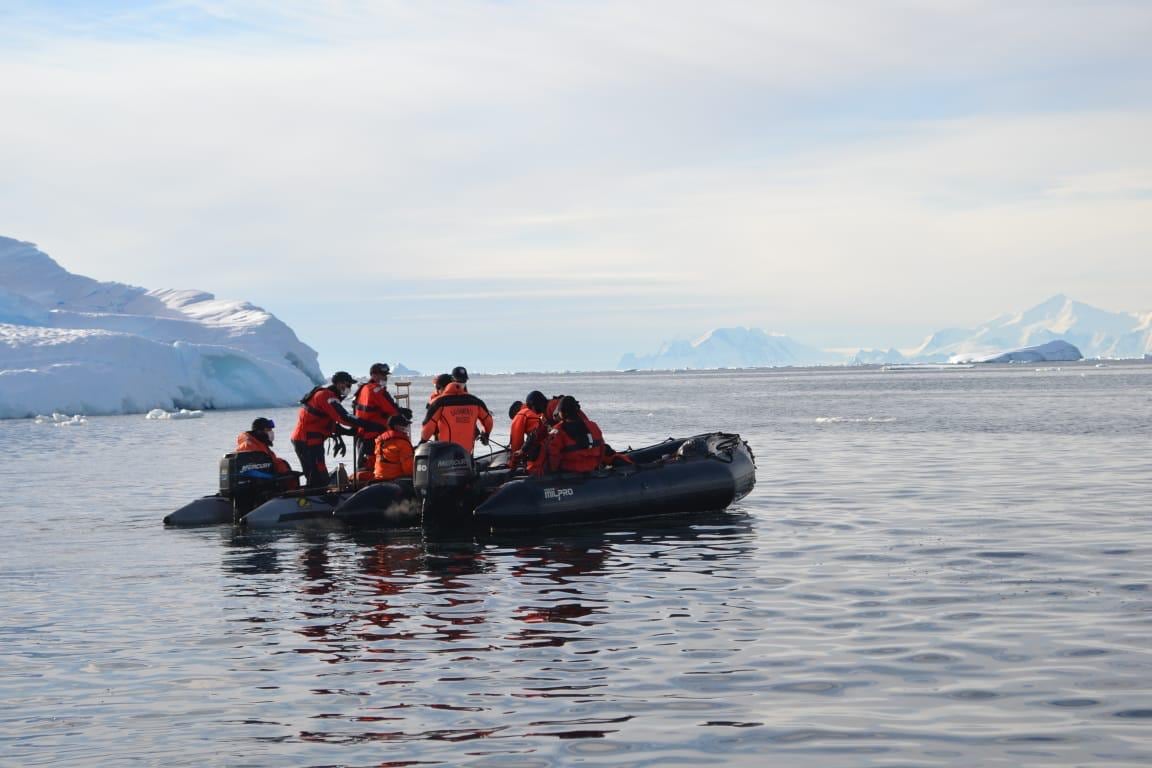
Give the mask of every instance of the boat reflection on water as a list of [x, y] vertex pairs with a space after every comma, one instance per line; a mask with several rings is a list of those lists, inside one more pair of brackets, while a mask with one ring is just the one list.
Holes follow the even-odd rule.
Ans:
[[[373, 740], [460, 740], [501, 737], [515, 740], [546, 735], [569, 739], [604, 736], [612, 730], [604, 724], [626, 721], [632, 715], [610, 705], [605, 685], [612, 675], [628, 674], [627, 661], [607, 657], [643, 653], [635, 647], [638, 626], [661, 620], [675, 605], [650, 605], [649, 588], [659, 582], [687, 604], [700, 598], [694, 591], [702, 578], [729, 589], [722, 572], [754, 569], [752, 520], [733, 510], [676, 521], [650, 521], [572, 530], [430, 539], [422, 530], [237, 533], [223, 539], [227, 609], [236, 625], [259, 634], [266, 654], [294, 653], [321, 664], [294, 669], [295, 685], [307, 685], [307, 723], [300, 723], [295, 738], [333, 742]], [[589, 717], [584, 704], [607, 705], [604, 716]]]

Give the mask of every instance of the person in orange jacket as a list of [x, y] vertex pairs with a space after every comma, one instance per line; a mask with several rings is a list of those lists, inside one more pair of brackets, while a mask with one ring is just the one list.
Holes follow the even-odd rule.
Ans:
[[445, 387], [452, 382], [451, 374], [443, 373], [437, 376], [434, 381], [434, 390], [430, 395], [426, 406], [426, 410], [430, 408], [433, 402], [442, 394]]
[[301, 399], [301, 407], [291, 439], [309, 486], [326, 486], [329, 478], [324, 455], [324, 444], [328, 437], [338, 437], [334, 454], [346, 451], [339, 436], [353, 434], [352, 426], [382, 432], [385, 428], [373, 422], [356, 418], [345, 410], [341, 402], [348, 395], [355, 380], [348, 372], [339, 371], [331, 377], [331, 384], [316, 387]]
[[[408, 409], [400, 407], [388, 391], [388, 378], [390, 374], [390, 367], [385, 363], [375, 363], [370, 367], [369, 380], [358, 387], [354, 397], [353, 413], [358, 418], [370, 421], [383, 427], [393, 415], [404, 414], [410, 421], [412, 412]], [[357, 467], [361, 470], [371, 471], [376, 439], [384, 430], [377, 430], [357, 428], [357, 438], [361, 441]]]
[[541, 391], [534, 390], [526, 396], [524, 403], [515, 402], [509, 412], [511, 417], [508, 468], [513, 469], [525, 462], [528, 472], [534, 472], [537, 467], [542, 446], [548, 430], [544, 422], [544, 412], [548, 401]]
[[413, 457], [414, 453], [409, 434], [410, 420], [400, 413], [391, 417], [388, 422], [389, 430], [378, 437], [375, 443], [375, 456], [374, 479], [379, 480], [393, 480], [413, 477]]
[[493, 418], [484, 402], [466, 391], [462, 383], [455, 380], [445, 386], [443, 393], [430, 404], [422, 426], [421, 442], [425, 442], [435, 437], [439, 440], [455, 442], [471, 453], [478, 435], [483, 445], [487, 445], [493, 425]]
[[590, 472], [600, 467], [603, 459], [604, 451], [603, 435], [598, 425], [584, 415], [577, 400], [571, 396], [564, 396], [558, 404], [557, 412], [561, 421], [551, 429], [545, 442], [543, 460], [537, 472]]
[[240, 433], [236, 439], [235, 453], [250, 452], [256, 452], [266, 454], [271, 460], [271, 474], [278, 476], [278, 486], [284, 490], [299, 488], [299, 483], [297, 475], [286, 460], [279, 458], [273, 450], [275, 423], [270, 419], [259, 417], [252, 422], [250, 430]]

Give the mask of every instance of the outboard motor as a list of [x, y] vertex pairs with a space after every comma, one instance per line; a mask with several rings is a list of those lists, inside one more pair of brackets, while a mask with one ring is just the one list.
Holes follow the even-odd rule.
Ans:
[[421, 500], [425, 523], [471, 512], [467, 503], [475, 476], [473, 459], [466, 449], [456, 443], [447, 441], [426, 442], [417, 447], [414, 454], [414, 467], [413, 484], [417, 497]]
[[279, 490], [280, 482], [275, 472], [271, 458], [266, 453], [254, 452], [227, 453], [220, 461], [219, 469], [220, 495], [232, 500], [235, 518], [238, 519]]

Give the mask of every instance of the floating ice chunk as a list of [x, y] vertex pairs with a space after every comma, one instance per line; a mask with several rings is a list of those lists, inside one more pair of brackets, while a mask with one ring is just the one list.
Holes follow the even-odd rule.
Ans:
[[203, 411], [199, 410], [180, 409], [179, 411], [169, 412], [159, 408], [149, 411], [144, 418], [151, 420], [175, 420], [199, 418], [203, 417]]
[[[89, 421], [82, 415], [77, 414], [70, 417], [64, 417], [61, 419], [54, 421], [54, 426], [59, 427], [65, 427], [86, 425]], [[53, 416], [63, 416], [60, 414], [53, 414]]]

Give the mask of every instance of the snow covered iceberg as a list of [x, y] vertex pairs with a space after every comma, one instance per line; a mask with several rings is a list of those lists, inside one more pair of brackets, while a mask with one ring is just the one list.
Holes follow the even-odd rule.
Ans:
[[953, 356], [950, 363], [968, 363], [977, 362], [981, 363], [1042, 362], [1071, 362], [1083, 359], [1083, 355], [1077, 347], [1063, 340], [1055, 340], [1040, 345], [982, 356], [975, 356], [968, 354], [961, 354]]
[[322, 378], [315, 350], [300, 341], [288, 326], [264, 310], [243, 301], [218, 300], [213, 294], [192, 290], [150, 290], [114, 282], [101, 282], [68, 272], [32, 244], [0, 236], [0, 418], [21, 418], [56, 410], [87, 415], [187, 409], [265, 407], [291, 404]]

